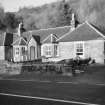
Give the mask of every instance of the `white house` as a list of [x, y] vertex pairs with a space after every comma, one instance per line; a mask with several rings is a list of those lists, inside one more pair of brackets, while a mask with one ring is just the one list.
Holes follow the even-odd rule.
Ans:
[[[44, 57], [48, 60], [46, 61], [58, 61], [64, 59], [68, 59], [75, 58], [78, 54], [82, 59], [90, 57], [93, 59], [98, 63], [105, 63], [105, 35], [102, 33], [91, 24], [88, 22], [87, 21], [82, 24], [81, 24], [76, 27], [75, 26], [74, 15], [72, 15], [71, 26], [67, 26], [54, 28], [44, 29], [36, 30], [25, 32], [24, 33], [18, 31], [18, 33], [16, 34], [12, 34], [6, 33], [2, 35], [0, 35], [0, 51], [2, 52], [0, 56], [0, 59], [3, 60], [8, 60], [13, 59], [14, 62], [27, 61], [32, 61], [38, 59], [42, 58], [40, 57]], [[20, 31], [21, 31], [21, 25], [20, 27]]]

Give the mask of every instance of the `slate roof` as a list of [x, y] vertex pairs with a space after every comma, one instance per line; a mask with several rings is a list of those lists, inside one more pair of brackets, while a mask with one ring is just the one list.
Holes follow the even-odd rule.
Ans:
[[23, 37], [27, 37], [25, 38], [30, 39], [30, 37], [31, 35], [36, 36], [40, 36], [40, 42], [42, 43], [44, 39], [48, 37], [49, 35], [54, 34], [58, 36], [59, 38], [63, 35], [70, 31], [71, 26], [70, 28], [70, 26], [65, 26], [63, 27], [52, 28], [44, 29], [36, 30], [30, 31], [23, 33]]
[[72, 32], [70, 31], [71, 27], [69, 26], [60, 27], [54, 28], [44, 29], [36, 30], [25, 32], [23, 34], [21, 39], [17, 33], [16, 34], [8, 33], [0, 33], [0, 46], [4, 46], [19, 45], [26, 45], [26, 44], [30, 39], [32, 37], [39, 43], [37, 44], [44, 43], [51, 43], [51, 34], [55, 35], [58, 39], [57, 41], [62, 42], [78, 41], [83, 41], [95, 39], [100, 38], [105, 38], [105, 36], [97, 29], [93, 26], [87, 22], [84, 23], [79, 26], [73, 31]]
[[[23, 36], [25, 40], [26, 39], [29, 43], [29, 39], [30, 41], [31, 37], [35, 37], [34, 38], [39, 44], [44, 42], [43, 41], [45, 42], [43, 43], [47, 43], [51, 42], [51, 39], [49, 39], [45, 41], [44, 40], [49, 36], [52, 34], [56, 35], [59, 39], [62, 35], [63, 35], [69, 32], [71, 28], [71, 26], [64, 26], [64, 27], [50, 28], [46, 29], [34, 30], [26, 32], [25, 31], [22, 35], [22, 38]], [[14, 39], [15, 42], [19, 36], [16, 34], [15, 34], [13, 39]]]
[[16, 33], [14, 33], [13, 36], [13, 42], [15, 42], [18, 38], [19, 40], [19, 35]]
[[64, 42], [79, 41], [83, 41], [92, 40], [100, 38], [103, 38], [101, 37], [105, 38], [105, 36], [98, 30], [90, 24], [87, 22], [84, 23], [77, 27], [74, 31], [70, 32], [69, 32], [61, 37], [61, 38], [58, 39], [59, 42]]
[[32, 35], [32, 36], [36, 41], [39, 45], [40, 43], [40, 36], [38, 36]]
[[26, 40], [22, 37], [19, 37], [15, 42], [14, 41], [12, 45], [27, 45], [27, 44]]
[[44, 39], [42, 43], [56, 43], [58, 39], [57, 35], [53, 34], [49, 35], [46, 39], [45, 37], [45, 41]]

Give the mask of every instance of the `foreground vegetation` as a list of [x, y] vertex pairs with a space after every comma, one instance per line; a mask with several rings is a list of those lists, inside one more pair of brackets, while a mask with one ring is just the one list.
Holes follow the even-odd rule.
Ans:
[[68, 82], [72, 81], [74, 82], [89, 83], [105, 83], [105, 65], [93, 64], [91, 65], [86, 67], [85, 72], [78, 72], [77, 70], [76, 75], [77, 76], [73, 76], [71, 72], [63, 73], [51, 72], [50, 70], [46, 72], [42, 72], [34, 70], [35, 71], [30, 71], [30, 72], [28, 71], [20, 73], [22, 74], [17, 75], [7, 76], [8, 75], [1, 76], [5, 79], [12, 79], [27, 80], [31, 80], [46, 81], [57, 81]]

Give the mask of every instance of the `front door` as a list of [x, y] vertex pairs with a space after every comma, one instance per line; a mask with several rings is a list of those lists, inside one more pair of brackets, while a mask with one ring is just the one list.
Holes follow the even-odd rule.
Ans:
[[32, 46], [30, 48], [30, 60], [34, 60], [35, 58], [35, 48], [36, 47]]

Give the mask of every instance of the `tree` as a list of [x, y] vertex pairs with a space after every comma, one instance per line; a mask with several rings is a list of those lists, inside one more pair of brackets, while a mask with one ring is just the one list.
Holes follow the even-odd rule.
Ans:
[[5, 12], [4, 23], [5, 25], [8, 30], [14, 29], [18, 26], [18, 22], [19, 24], [17, 17], [16, 19], [15, 14], [7, 12], [6, 14]]
[[36, 30], [37, 28], [35, 19], [32, 17], [29, 18], [25, 20], [24, 21], [24, 25], [27, 31], [28, 30]]
[[4, 9], [0, 3], [0, 30], [4, 30], [5, 28], [4, 21], [3, 23], [4, 13]]
[[98, 26], [99, 24], [100, 26], [105, 24], [104, 21], [105, 23], [104, 19], [105, 21], [104, 16], [105, 18], [105, 0], [81, 0], [80, 5], [80, 7], [78, 11], [79, 15], [79, 20], [82, 22], [86, 20], [87, 20], [92, 23]]
[[4, 25], [2, 20], [0, 20], [0, 30], [5, 30], [6, 26], [5, 28], [5, 25]]
[[72, 9], [71, 9], [69, 4], [66, 2], [64, 1], [66, 0], [61, 1], [61, 2], [58, 8], [58, 13], [57, 17], [58, 15], [57, 20], [57, 25], [60, 26], [70, 25], [71, 16], [72, 12]]

